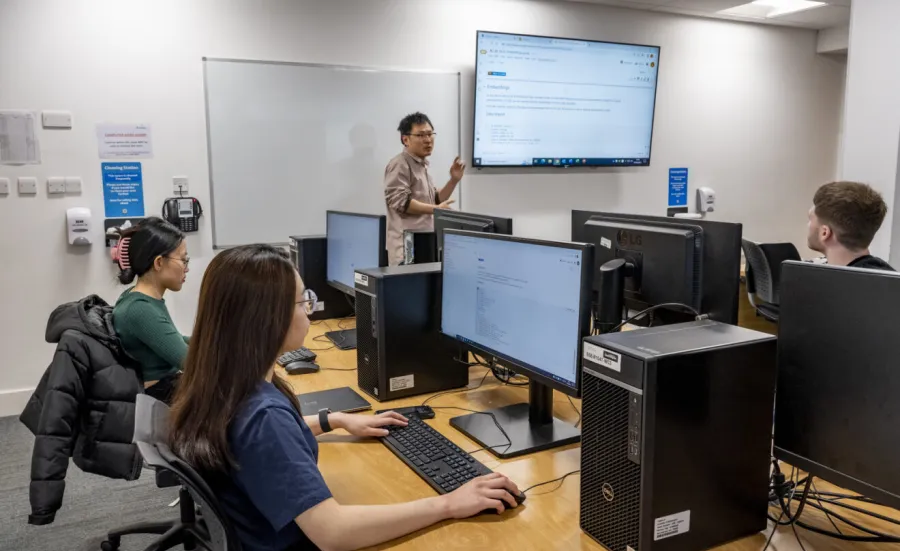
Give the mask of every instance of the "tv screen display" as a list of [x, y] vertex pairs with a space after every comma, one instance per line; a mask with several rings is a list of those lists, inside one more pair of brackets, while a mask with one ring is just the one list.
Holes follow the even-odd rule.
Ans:
[[473, 163], [475, 167], [537, 166], [546, 167], [648, 166], [650, 162], [652, 134], [660, 54], [660, 47], [478, 31], [477, 38]]

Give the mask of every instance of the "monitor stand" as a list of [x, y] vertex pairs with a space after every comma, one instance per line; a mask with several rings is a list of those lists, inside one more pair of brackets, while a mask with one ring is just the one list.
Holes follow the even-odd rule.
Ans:
[[357, 348], [357, 331], [354, 327], [353, 329], [348, 329], [336, 331], [326, 332], [325, 337], [329, 339], [335, 346], [337, 348], [341, 350], [352, 350]]
[[[568, 423], [553, 417], [553, 390], [548, 386], [532, 381], [529, 385], [529, 403], [520, 403], [499, 408], [452, 418], [450, 424], [499, 458], [506, 459], [579, 442], [581, 434], [579, 429]], [[509, 441], [497, 427], [491, 414], [502, 427], [508, 436]]]

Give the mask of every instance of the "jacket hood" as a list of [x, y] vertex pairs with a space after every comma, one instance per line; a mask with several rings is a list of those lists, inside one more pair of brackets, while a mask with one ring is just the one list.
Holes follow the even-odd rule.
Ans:
[[112, 309], [102, 298], [96, 295], [91, 295], [78, 301], [63, 304], [57, 307], [50, 315], [45, 333], [45, 338], [48, 343], [58, 343], [63, 333], [68, 330], [73, 330], [89, 336], [97, 340], [114, 350], [119, 350], [119, 343], [112, 324]]

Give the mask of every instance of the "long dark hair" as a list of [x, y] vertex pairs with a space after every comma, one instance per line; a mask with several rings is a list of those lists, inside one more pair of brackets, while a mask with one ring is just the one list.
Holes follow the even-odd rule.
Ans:
[[138, 224], [120, 232], [120, 239], [129, 238], [127, 250], [129, 268], [121, 269], [118, 278], [121, 283], [126, 285], [132, 283], [136, 277], [140, 277], [152, 269], [156, 258], [160, 256], [167, 256], [176, 250], [184, 239], [184, 234], [180, 229], [158, 217], [150, 217], [143, 220]]
[[[228, 427], [243, 403], [260, 384], [275, 361], [288, 332], [294, 315], [296, 286], [296, 271], [283, 251], [268, 245], [247, 245], [226, 250], [214, 257], [205, 272], [201, 286], [198, 310], [189, 350], [170, 414], [169, 442], [172, 450], [194, 467], [208, 471], [224, 471], [237, 466], [227, 444]], [[275, 375], [272, 382], [291, 402], [299, 413], [300, 406], [288, 384]]]

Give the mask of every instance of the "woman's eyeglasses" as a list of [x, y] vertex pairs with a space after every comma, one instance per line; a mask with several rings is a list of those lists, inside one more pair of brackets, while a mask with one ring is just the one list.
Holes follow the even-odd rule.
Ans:
[[188, 268], [190, 261], [190, 257], [186, 256], [182, 258], [172, 257], [167, 256], [166, 258], [171, 260], [175, 260], [179, 261], [183, 264], [184, 268]]
[[310, 315], [316, 311], [316, 307], [318, 303], [318, 297], [312, 289], [306, 288], [303, 293], [303, 299], [296, 304], [302, 304], [307, 315]]

